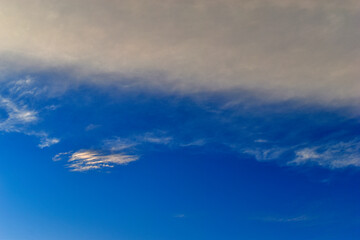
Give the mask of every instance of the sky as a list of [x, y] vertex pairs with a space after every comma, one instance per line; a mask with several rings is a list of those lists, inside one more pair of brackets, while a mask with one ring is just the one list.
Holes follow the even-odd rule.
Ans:
[[355, 0], [241, 0], [189, 0], [183, 1], [107, 0], [46, 0], [17, 1], [0, 0], [0, 240], [170, 240], [219, 240], [283, 240], [291, 239], [326, 240], [337, 239], [352, 240], [360, 238], [360, 80], [360, 30], [360, 3]]

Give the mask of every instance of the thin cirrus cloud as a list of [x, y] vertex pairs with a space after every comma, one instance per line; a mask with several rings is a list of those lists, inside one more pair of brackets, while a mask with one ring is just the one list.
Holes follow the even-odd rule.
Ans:
[[36, 122], [38, 120], [37, 113], [36, 111], [30, 110], [25, 107], [27, 106], [19, 106], [10, 99], [6, 98], [4, 98], [0, 96], [0, 108], [3, 109], [5, 117], [0, 121], [0, 131], [9, 132], [19, 132], [24, 125]]
[[348, 142], [339, 142], [330, 144], [326, 144], [321, 146], [315, 146], [310, 148], [306, 148], [296, 151], [296, 158], [292, 161], [288, 163], [291, 164], [300, 165], [310, 163], [315, 163], [321, 166], [335, 169], [336, 168], [342, 168], [352, 166], [356, 167], [360, 167], [360, 139], [355, 139]]
[[84, 149], [73, 152], [72, 151], [59, 153], [53, 157], [53, 161], [67, 160], [67, 166], [71, 171], [82, 172], [93, 170], [100, 170], [108, 168], [112, 168], [117, 165], [125, 165], [131, 162], [136, 161], [140, 158], [139, 154], [144, 144], [168, 145], [172, 138], [161, 135], [161, 136], [155, 133], [146, 133], [142, 136], [137, 136], [125, 138], [118, 138], [106, 139], [102, 141], [102, 146], [99, 147], [100, 150], [96, 150]]
[[49, 137], [47, 133], [41, 132], [37, 133], [33, 133], [32, 135], [34, 135], [40, 138], [40, 143], [38, 145], [39, 148], [42, 148], [49, 147], [60, 142], [60, 139], [58, 138], [53, 137]]
[[0, 110], [2, 114], [0, 116], [0, 132], [13, 132], [22, 133], [30, 136], [34, 136], [40, 139], [40, 143], [38, 145], [39, 148], [43, 148], [48, 147], [57, 143], [61, 140], [54, 137], [50, 137], [48, 133], [44, 131], [37, 131], [31, 130], [31, 125], [36, 124], [39, 120], [39, 113], [37, 110], [31, 109], [25, 104], [22, 102], [23, 97], [28, 95], [31, 97], [38, 95], [42, 91], [36, 87], [31, 86], [32, 79], [29, 77], [25, 77], [27, 78], [14, 81], [7, 85], [7, 92], [6, 97], [0, 95]]
[[[341, 169], [351, 167], [360, 167], [360, 156], [359, 152], [360, 148], [360, 141], [356, 139], [349, 142], [329, 143], [324, 143], [320, 145], [313, 146], [310, 142], [302, 145], [309, 145], [305, 147], [297, 146], [288, 146], [278, 147], [280, 146], [269, 148], [265, 147], [249, 146], [245, 149], [238, 149], [238, 152], [252, 156], [257, 160], [262, 162], [269, 161], [276, 161], [285, 160], [285, 164], [289, 166], [294, 166], [313, 165], [331, 169]], [[286, 154], [292, 156], [286, 158]]]
[[[263, 141], [260, 142], [256, 140], [248, 142], [243, 142], [243, 139], [239, 139], [227, 144], [234, 150], [241, 154], [245, 154], [253, 157], [260, 162], [275, 161], [282, 165], [295, 166], [318, 166], [329, 169], [340, 169], [352, 167], [360, 168], [360, 140], [357, 135], [358, 133], [352, 128], [348, 129], [344, 126], [339, 126], [339, 130], [331, 129], [332, 132], [325, 135], [319, 138], [306, 136], [305, 132], [311, 130], [307, 127], [303, 130], [296, 132], [292, 128], [285, 128], [290, 132], [276, 139], [277, 133], [272, 133], [273, 140]], [[323, 128], [317, 131], [323, 131]], [[332, 134], [336, 137], [331, 136]]]
[[[140, 83], [135, 86], [150, 86], [160, 89], [169, 89], [190, 92], [200, 90], [219, 90], [239, 88], [255, 91], [269, 91], [272, 98], [299, 98], [308, 97], [312, 101], [325, 101], [329, 103], [335, 100], [342, 100], [348, 103], [359, 100], [360, 48], [358, 27], [360, 23], [360, 3], [355, 0], [331, 0], [309, 1], [283, 0], [247, 0], [243, 1], [227, 0], [161, 1], [127, 0], [123, 1], [77, 0], [51, 1], [39, 0], [30, 1], [8, 0], [0, 0], [1, 5], [0, 24], [0, 50], [3, 72], [11, 73], [15, 71], [47, 71], [51, 69], [72, 68], [72, 78], [96, 83], [121, 82], [125, 78]], [[120, 77], [102, 77], [100, 81], [93, 77], [100, 74], [107, 74]]]
[[90, 150], [80, 150], [73, 153], [66, 152], [57, 154], [53, 159], [54, 161], [58, 161], [66, 156], [68, 164], [67, 166], [71, 171], [82, 172], [92, 170], [108, 168], [112, 168], [116, 165], [124, 165], [134, 161], [138, 160], [138, 156], [119, 153], [113, 154], [104, 154], [98, 151]]
[[158, 145], [177, 145], [174, 138], [163, 131], [154, 131], [152, 132], [146, 132], [140, 135], [131, 136], [126, 138], [121, 138], [117, 137], [109, 139], [104, 140], [103, 143], [103, 147], [112, 151], [115, 151], [130, 150], [145, 144]]

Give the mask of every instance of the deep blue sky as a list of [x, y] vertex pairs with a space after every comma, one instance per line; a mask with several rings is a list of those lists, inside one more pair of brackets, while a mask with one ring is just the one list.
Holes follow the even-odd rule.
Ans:
[[[331, 164], [337, 160], [345, 162], [357, 157], [357, 138], [360, 126], [356, 118], [349, 116], [344, 109], [326, 108], [311, 106], [294, 101], [266, 103], [248, 93], [239, 91], [228, 92], [225, 98], [223, 94], [203, 93], [187, 97], [174, 94], [158, 94], [142, 91], [131, 91], [86, 85], [68, 91], [57, 97], [36, 96], [32, 94], [23, 95], [9, 91], [14, 84], [13, 80], [8, 82], [2, 96], [17, 104], [18, 108], [37, 111], [38, 120], [30, 123], [17, 123], [14, 131], [2, 131], [0, 138], [2, 149], [0, 153], [0, 238], [8, 240], [29, 239], [202, 239], [355, 239], [360, 236], [359, 228], [360, 174], [355, 161], [340, 167]], [[74, 171], [67, 162], [73, 153], [82, 150], [100, 151], [104, 156], [119, 153], [139, 157], [125, 165], [112, 164], [112, 168], [102, 167], [85, 171]], [[318, 147], [330, 146], [336, 159], [324, 155], [296, 164], [290, 162], [299, 157], [295, 152]], [[59, 139], [58, 143], [43, 148], [37, 147], [42, 137], [33, 132], [46, 132], [48, 138], [55, 137]], [[242, 101], [232, 106], [226, 106], [230, 99], [236, 98], [236, 94], [242, 94]], [[34, 89], [44, 87], [33, 79], [26, 86]], [[59, 160], [51, 161], [55, 154], [70, 151]], [[337, 142], [344, 142], [348, 148], [332, 147]], [[319, 155], [325, 151], [316, 149]]]

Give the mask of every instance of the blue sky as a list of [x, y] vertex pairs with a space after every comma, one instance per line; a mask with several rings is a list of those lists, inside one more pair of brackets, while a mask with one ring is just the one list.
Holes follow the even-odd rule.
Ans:
[[351, 240], [360, 238], [360, 174], [359, 69], [358, 23], [360, 7], [357, 1], [295, 1], [291, 0], [237, 1], [202, 1], [157, 3], [140, 1], [64, 1], [60, 2], [37, 0], [26, 2], [0, 0], [5, 9], [0, 16], [1, 55], [0, 97], [0, 240], [50, 240], [64, 239], [115, 240], [252, 239], [266, 240], [299, 239], [320, 240], [338, 239]]

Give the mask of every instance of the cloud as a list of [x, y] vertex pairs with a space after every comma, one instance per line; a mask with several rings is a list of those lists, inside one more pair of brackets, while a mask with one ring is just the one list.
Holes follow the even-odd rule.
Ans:
[[184, 147], [188, 147], [193, 146], [197, 147], [205, 145], [207, 143], [205, 139], [196, 139], [196, 140], [189, 142], [184, 143], [180, 143], [179, 146]]
[[360, 140], [356, 138], [346, 142], [340, 141], [341, 137], [337, 143], [325, 141], [319, 145], [309, 142], [302, 142], [300, 138], [298, 144], [290, 145], [286, 145], [286, 143], [281, 143], [281, 146], [265, 146], [261, 147], [249, 145], [244, 148], [235, 145], [231, 147], [240, 153], [252, 156], [258, 161], [277, 161], [283, 165], [284, 161], [286, 165], [292, 166], [315, 165], [330, 169], [338, 169], [352, 167], [360, 167]]
[[35, 136], [40, 138], [40, 142], [39, 147], [42, 148], [48, 147], [61, 141], [57, 138], [49, 137], [49, 134], [43, 131], [37, 131], [31, 130], [31, 125], [35, 125], [39, 120], [39, 111], [31, 109], [24, 103], [28, 101], [27, 97], [32, 98], [42, 93], [44, 89], [39, 88], [32, 86], [33, 78], [28, 77], [15, 81], [9, 82], [6, 86], [7, 97], [0, 96], [0, 117], [0, 131], [5, 132], [16, 132], [25, 134], [31, 136]]
[[72, 154], [74, 152], [68, 151], [70, 152], [64, 152], [56, 154], [52, 159], [52, 160], [56, 162], [59, 161], [63, 160], [63, 158]]
[[360, 167], [360, 139], [356, 139], [346, 142], [329, 143], [327, 144], [300, 149], [296, 151], [296, 158], [288, 163], [290, 165], [294, 164], [295, 165], [313, 164], [317, 164], [321, 166], [335, 169], [338, 168], [342, 168], [352, 166], [356, 167]]
[[5, 110], [7, 116], [3, 119], [0, 122], [0, 131], [9, 132], [20, 132], [23, 126], [31, 123], [35, 123], [38, 119], [38, 113], [35, 111], [27, 109], [26, 105], [22, 106], [17, 105], [17, 104], [10, 99], [6, 98], [4, 98], [0, 96], [0, 108]]
[[60, 142], [60, 139], [56, 138], [51, 138], [47, 136], [47, 134], [41, 138], [40, 143], [38, 146], [41, 148], [50, 147], [52, 145], [56, 144]]
[[266, 146], [258, 146], [250, 144], [244, 146], [234, 145], [230, 145], [233, 149], [242, 154], [246, 154], [254, 157], [256, 160], [261, 162], [266, 161], [277, 161], [281, 164], [285, 163], [287, 165], [292, 166], [315, 165], [331, 169], [338, 169], [350, 167], [360, 167], [360, 140], [356, 138], [345, 142], [341, 140], [342, 138], [335, 142], [327, 140], [323, 140], [319, 145], [312, 142], [307, 142], [301, 139], [301, 135], [298, 135], [298, 143], [289, 145], [285, 142], [277, 142], [277, 144], [270, 144]]
[[60, 153], [54, 156], [53, 160], [58, 161], [64, 157], [64, 156], [68, 156], [68, 163], [67, 167], [72, 171], [80, 172], [98, 169], [108, 168], [112, 168], [116, 165], [124, 165], [134, 161], [138, 160], [138, 156], [119, 153], [115, 154], [104, 154], [97, 151], [91, 150], [80, 150], [73, 153], [65, 152], [67, 153]]
[[98, 128], [102, 125], [90, 124], [85, 128], [86, 131], [90, 131]]
[[173, 140], [173, 138], [169, 136], [168, 137], [165, 133], [157, 132], [158, 133], [152, 132], [148, 132], [143, 135], [135, 137], [137, 141], [145, 143], [149, 143], [165, 145], [170, 144]]
[[116, 137], [118, 138], [108, 139], [104, 140], [103, 143], [103, 147], [111, 151], [117, 151], [128, 150], [140, 144], [140, 143], [128, 138], [120, 138]]
[[[71, 81], [81, 80], [94, 82], [98, 84], [109, 83], [124, 83], [125, 79], [137, 88], [149, 86], [167, 91], [175, 90], [185, 92], [223, 90], [238, 88], [254, 91], [265, 91], [269, 93], [269, 98], [303, 98], [331, 103], [335, 100], [359, 102], [360, 48], [358, 27], [360, 23], [360, 13], [359, 0], [321, 0], [317, 1], [277, 0], [250, 0], [240, 1], [232, 0], [154, 1], [138, 0], [110, 1], [90, 0], [35, 0], [31, 1], [7, 0], [0, 0], [2, 8], [0, 16], [0, 49], [2, 70], [3, 74], [23, 71], [34, 72], [49, 71], [53, 69], [65, 69], [72, 74]], [[62, 77], [58, 82], [65, 82]]]
[[175, 144], [174, 141], [173, 137], [172, 137], [168, 135], [164, 132], [157, 130], [158, 131], [147, 132], [143, 133], [143, 134], [131, 136], [124, 138], [117, 137], [109, 139], [104, 140], [103, 143], [103, 147], [106, 149], [113, 151], [119, 151], [127, 149], [128, 150], [145, 144], [162, 145], [166, 145]]
[[117, 165], [125, 165], [131, 162], [135, 161], [139, 159], [138, 155], [134, 153], [134, 147], [141, 143], [134, 142], [130, 139], [116, 138], [104, 140], [102, 144], [98, 150], [83, 149], [75, 152], [73, 151], [64, 152], [56, 154], [53, 158], [53, 161], [59, 161], [64, 159], [68, 162], [67, 166], [71, 171], [82, 172], [92, 170], [98, 170], [106, 168], [112, 168]]
[[21, 98], [25, 96], [35, 97], [43, 94], [46, 92], [47, 88], [46, 86], [35, 86], [35, 79], [30, 76], [25, 76], [25, 77], [21, 79], [8, 82], [7, 87], [8, 92], [13, 96], [16, 96], [16, 98]]
[[[84, 171], [107, 168], [111, 168], [117, 165], [123, 165], [138, 160], [141, 154], [149, 151], [149, 147], [157, 146], [176, 147], [199, 146], [205, 144], [202, 140], [196, 141], [186, 144], [180, 142], [176, 142], [174, 138], [167, 135], [163, 132], [158, 130], [151, 132], [147, 132], [143, 134], [126, 137], [115, 137], [103, 140], [101, 144], [98, 148], [100, 150], [91, 150], [87, 149], [79, 150], [75, 152], [71, 151], [59, 153], [53, 157], [53, 161], [58, 161], [66, 159], [68, 163], [67, 167], [72, 171]], [[45, 139], [40, 145], [43, 147], [48, 146], [45, 144], [57, 143], [57, 139]]]
[[103, 148], [113, 151], [117, 151], [143, 148], [145, 146], [165, 146], [170, 148], [189, 147], [198, 147], [203, 146], [208, 143], [206, 139], [199, 139], [195, 138], [190, 140], [185, 140], [176, 135], [172, 136], [165, 131], [155, 130], [154, 131], [144, 132], [146, 133], [125, 137], [118, 137], [107, 139], [103, 141]]
[[269, 161], [279, 159], [286, 150], [286, 149], [279, 147], [266, 148], [266, 147], [261, 148], [253, 146], [247, 149], [242, 149], [241, 152], [247, 154], [252, 155], [259, 161]]

